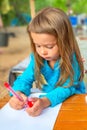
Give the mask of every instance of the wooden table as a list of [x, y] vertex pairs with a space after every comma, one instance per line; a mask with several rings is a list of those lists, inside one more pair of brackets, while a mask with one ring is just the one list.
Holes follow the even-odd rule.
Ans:
[[53, 130], [87, 130], [87, 103], [85, 99], [86, 95], [87, 94], [78, 94], [80, 95], [75, 95], [69, 98], [63, 103], [57, 118], [55, 123], [54, 128]]
[[[62, 105], [60, 111], [58, 115], [55, 123], [54, 126], [53, 130], [87, 130], [87, 103], [85, 99], [85, 98], [87, 95], [85, 94], [78, 94], [80, 95], [75, 95], [67, 99]], [[7, 94], [6, 97], [2, 99], [0, 99], [0, 108], [4, 106], [8, 101], [10, 98]]]
[[7, 93], [7, 95], [5, 97], [0, 99], [0, 108], [1, 108], [9, 101], [10, 97]]

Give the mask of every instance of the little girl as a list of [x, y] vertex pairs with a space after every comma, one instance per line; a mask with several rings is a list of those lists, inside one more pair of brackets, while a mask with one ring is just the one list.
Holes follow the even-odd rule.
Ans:
[[41, 113], [43, 109], [49, 106], [53, 107], [60, 103], [64, 101], [71, 96], [75, 94], [78, 94], [85, 93], [85, 87], [83, 82], [84, 72], [83, 62], [82, 61], [80, 51], [74, 35], [73, 30], [67, 15], [61, 10], [57, 8], [48, 7], [43, 9], [37, 13], [37, 14], [30, 23], [28, 27], [28, 31], [31, 43], [32, 51], [32, 52], [30, 56], [30, 62], [27, 68], [23, 73], [22, 75], [18, 76], [17, 80], [14, 83], [13, 87], [15, 91], [17, 91], [24, 101], [23, 102], [18, 100], [15, 96], [11, 97], [10, 101], [9, 102], [11, 106], [15, 109], [21, 109], [23, 108], [28, 96], [30, 95], [30, 90], [34, 81], [36, 82], [36, 87], [42, 90], [42, 92], [44, 92], [47, 94], [42, 95], [38, 98], [32, 98], [33, 104], [34, 102], [33, 107], [29, 108], [26, 109], [27, 113], [32, 116], [37, 116]]

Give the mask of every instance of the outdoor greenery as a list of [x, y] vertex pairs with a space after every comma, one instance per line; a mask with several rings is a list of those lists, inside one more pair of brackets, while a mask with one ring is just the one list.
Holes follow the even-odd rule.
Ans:
[[17, 18], [18, 19], [20, 23], [17, 24], [21, 25], [22, 24], [23, 26], [23, 22], [25, 25], [25, 21], [24, 23], [22, 18], [21, 20], [22, 17], [21, 16], [22, 13], [26, 13], [26, 14], [30, 15], [30, 13], [29, 0], [0, 0], [0, 7], [1, 5], [0, 10], [1, 8], [0, 13], [2, 16], [2, 20], [3, 18], [4, 25], [6, 25], [10, 26], [10, 25], [12, 21], [12, 20]]
[[[0, 0], [0, 14], [1, 14], [3, 19], [4, 25], [9, 26], [10, 26], [13, 19], [19, 20], [19, 21], [18, 25], [22, 25], [27, 24], [26, 21], [24, 21], [22, 14], [26, 14], [30, 17], [31, 17], [30, 13], [30, 9], [29, 0]], [[39, 0], [34, 0], [35, 2], [35, 10], [36, 12], [45, 7], [49, 6], [58, 7], [62, 9], [66, 12], [70, 9], [74, 10], [73, 11], [73, 14], [87, 13], [87, 0], [43, 0], [45, 1]]]
[[50, 0], [52, 1], [52, 5], [56, 7], [60, 7], [62, 9], [66, 11], [69, 9], [67, 8], [71, 8], [73, 10], [75, 14], [86, 13], [87, 13], [87, 0]]

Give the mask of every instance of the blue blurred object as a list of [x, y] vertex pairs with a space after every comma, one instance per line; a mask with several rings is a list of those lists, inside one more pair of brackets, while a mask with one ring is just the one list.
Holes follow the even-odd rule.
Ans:
[[22, 15], [21, 13], [22, 17], [26, 20], [26, 23], [29, 23], [31, 21], [31, 17], [27, 14], [23, 13]]
[[84, 23], [86, 26], [87, 24], [87, 18], [85, 18]]
[[77, 16], [69, 16], [69, 19], [72, 25], [73, 26], [77, 26], [78, 22], [78, 20]]
[[11, 21], [11, 26], [15, 26], [18, 25], [18, 18], [16, 18]]
[[23, 14], [18, 14], [17, 17], [12, 20], [10, 24], [12, 26], [17, 26], [27, 24], [31, 21], [31, 17], [27, 14], [25, 13], [21, 13]]

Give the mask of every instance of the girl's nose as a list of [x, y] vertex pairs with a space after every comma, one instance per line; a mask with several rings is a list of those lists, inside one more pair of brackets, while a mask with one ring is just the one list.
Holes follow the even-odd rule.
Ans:
[[46, 55], [47, 53], [46, 49], [44, 48], [46, 47], [41, 47], [41, 53], [42, 55]]

